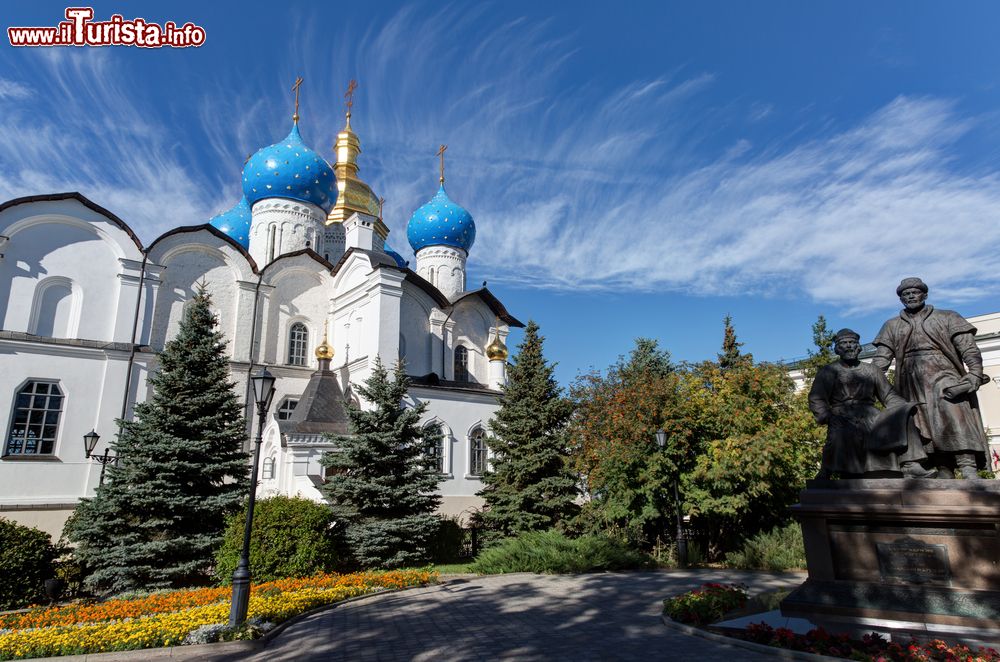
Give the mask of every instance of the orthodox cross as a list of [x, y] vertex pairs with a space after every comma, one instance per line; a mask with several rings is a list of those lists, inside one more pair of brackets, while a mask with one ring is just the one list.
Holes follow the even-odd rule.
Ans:
[[299, 108], [299, 89], [303, 81], [302, 77], [297, 77], [294, 84], [292, 89], [295, 94], [295, 111], [293, 117], [293, 122], [297, 123], [299, 116], [298, 112]]
[[345, 99], [346, 113], [348, 118], [351, 116], [354, 93], [358, 86], [356, 79], [351, 79], [348, 84], [347, 90], [345, 94]]
[[384, 197], [380, 197], [378, 201], [379, 207], [379, 219], [382, 220], [383, 218], [383, 208], [385, 200], [385, 198]]
[[444, 175], [444, 154], [447, 148], [447, 145], [441, 144], [436, 154], [440, 157], [440, 183], [443, 184], [445, 180]]

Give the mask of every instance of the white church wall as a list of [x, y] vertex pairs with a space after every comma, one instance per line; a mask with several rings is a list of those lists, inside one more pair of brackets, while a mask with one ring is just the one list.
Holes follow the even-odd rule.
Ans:
[[4, 452], [16, 405], [16, 394], [30, 381], [54, 382], [63, 396], [52, 454], [26, 456], [0, 455], [0, 515], [39, 527], [58, 538], [64, 522], [80, 497], [92, 494], [99, 478], [100, 466], [85, 458], [83, 435], [93, 429], [102, 437], [95, 452], [100, 455], [118, 432], [113, 420], [120, 416], [129, 352], [42, 342], [0, 341], [0, 353], [5, 353], [3, 387], [0, 393], [0, 420], [5, 425]]
[[305, 346], [305, 366], [314, 369], [316, 365], [314, 350], [321, 340], [329, 307], [329, 291], [332, 281], [324, 265], [305, 254], [281, 258], [264, 271], [264, 282], [271, 287], [266, 305], [262, 309], [267, 318], [265, 335], [263, 339], [263, 362], [271, 364], [290, 365], [289, 341], [292, 325], [303, 324], [308, 331]]
[[497, 409], [497, 399], [493, 394], [454, 389], [412, 386], [409, 393], [414, 403], [427, 402], [429, 406], [422, 422], [439, 421], [445, 432], [445, 478], [441, 484], [442, 503], [439, 511], [443, 514], [465, 518], [475, 509], [481, 508], [483, 500], [475, 494], [483, 487], [481, 477], [471, 473], [471, 433], [478, 428], [488, 431], [489, 422]]
[[155, 241], [149, 250], [149, 261], [162, 268], [150, 329], [149, 344], [159, 351], [168, 339], [176, 335], [185, 307], [192, 299], [200, 284], [205, 284], [212, 300], [212, 308], [217, 316], [220, 331], [231, 341], [227, 349], [231, 357], [246, 360], [248, 348], [245, 344], [234, 345], [233, 338], [249, 338], [253, 312], [252, 299], [247, 293], [256, 279], [252, 268], [240, 251], [208, 230], [202, 229], [188, 232], [170, 233]]
[[435, 303], [427, 294], [414, 285], [404, 282], [400, 311], [401, 357], [405, 362], [406, 372], [411, 375], [424, 375], [434, 371], [431, 364], [431, 349], [432, 337], [430, 333], [429, 319]]
[[466, 347], [468, 358], [468, 369], [472, 381], [481, 384], [489, 384], [488, 365], [484, 347], [489, 343], [488, 334], [493, 322], [493, 314], [485, 304], [477, 298], [471, 297], [458, 302], [450, 316], [450, 321], [454, 323], [447, 352], [452, 374], [448, 379], [453, 379], [455, 349], [460, 345]]
[[141, 252], [127, 232], [104, 216], [73, 199], [25, 203], [13, 206], [0, 213], [0, 235], [7, 237], [0, 262], [0, 291], [7, 294], [0, 298], [0, 317], [3, 329], [56, 337], [129, 342], [131, 316], [135, 303], [135, 288], [127, 285], [118, 277], [129, 272], [127, 263], [141, 260]]

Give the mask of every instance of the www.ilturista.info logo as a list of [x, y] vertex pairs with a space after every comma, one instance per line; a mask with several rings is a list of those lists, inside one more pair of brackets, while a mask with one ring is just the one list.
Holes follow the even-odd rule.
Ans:
[[127, 20], [120, 14], [113, 14], [108, 21], [93, 21], [94, 11], [92, 7], [70, 7], [65, 9], [66, 21], [60, 21], [56, 27], [7, 27], [7, 33], [11, 46], [20, 47], [89, 46], [133, 46], [143, 48], [172, 47], [176, 48], [197, 47], [204, 44], [206, 37], [205, 29], [190, 22], [179, 27], [171, 20], [161, 25], [138, 18]]

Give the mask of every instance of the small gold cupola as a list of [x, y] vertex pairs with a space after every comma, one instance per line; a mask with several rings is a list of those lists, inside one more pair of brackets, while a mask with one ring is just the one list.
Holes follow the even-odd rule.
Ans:
[[328, 344], [328, 322], [325, 322], [324, 327], [324, 336], [319, 346], [315, 350], [315, 355], [318, 360], [323, 361], [329, 361], [333, 359], [334, 355], [334, 349]]
[[506, 361], [508, 357], [508, 350], [505, 344], [499, 339], [499, 325], [496, 323], [494, 335], [492, 340], [485, 349], [486, 355], [490, 361]]
[[383, 240], [387, 237], [389, 230], [382, 220], [382, 212], [379, 199], [367, 184], [358, 177], [359, 168], [357, 160], [361, 151], [360, 140], [352, 128], [351, 121], [354, 93], [358, 83], [352, 79], [345, 94], [346, 118], [345, 128], [338, 133], [335, 147], [336, 161], [333, 167], [336, 177], [338, 189], [338, 197], [327, 217], [327, 224], [342, 223], [355, 213], [365, 214], [376, 218], [375, 229]]

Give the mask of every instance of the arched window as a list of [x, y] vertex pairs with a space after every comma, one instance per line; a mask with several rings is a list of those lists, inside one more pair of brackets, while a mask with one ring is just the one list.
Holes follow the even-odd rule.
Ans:
[[297, 322], [291, 326], [289, 334], [288, 357], [288, 365], [305, 366], [306, 364], [308, 337], [308, 331], [306, 327], [303, 323]]
[[276, 226], [272, 224], [269, 229], [268, 248], [268, 262], [273, 261], [275, 255], [276, 249], [276, 236], [277, 230]]
[[468, 351], [466, 347], [460, 345], [455, 348], [454, 359], [454, 377], [455, 381], [464, 382], [470, 381], [468, 365]]
[[275, 478], [275, 458], [271, 457], [266, 457], [263, 462], [261, 476], [262, 480], [271, 480]]
[[63, 397], [58, 384], [44, 381], [30, 381], [17, 393], [13, 415], [5, 446], [4, 455], [48, 455], [53, 454], [62, 407]]
[[35, 324], [32, 333], [41, 336], [59, 338], [66, 338], [70, 337], [72, 298], [72, 291], [70, 283], [61, 280], [41, 285], [36, 295], [38, 298]]
[[434, 467], [438, 473], [445, 473], [444, 438], [440, 425], [436, 421], [425, 425], [424, 430], [426, 443], [424, 452], [430, 466]]
[[485, 431], [481, 428], [477, 428], [469, 435], [470, 449], [470, 475], [479, 476], [486, 472], [488, 459], [488, 449]]

